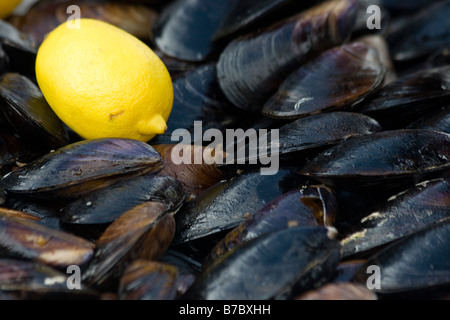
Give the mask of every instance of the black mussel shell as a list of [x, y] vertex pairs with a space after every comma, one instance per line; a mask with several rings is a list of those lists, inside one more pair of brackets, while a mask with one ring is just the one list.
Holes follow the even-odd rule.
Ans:
[[[450, 222], [448, 219], [439, 224], [413, 234], [392, 244], [370, 257], [355, 276], [354, 280], [373, 286], [372, 291], [383, 297], [419, 297], [429, 299], [443, 294], [447, 294], [450, 283], [450, 248], [448, 244], [450, 240]], [[373, 266], [378, 267], [378, 277], [375, 272]], [[367, 268], [372, 265], [372, 269]]]
[[353, 191], [382, 185], [384, 189], [412, 186], [416, 183], [434, 175], [444, 172], [450, 167], [450, 135], [438, 131], [405, 129], [379, 132], [368, 135], [353, 137], [335, 146], [329, 148], [319, 154], [300, 169], [299, 173], [316, 179], [328, 185], [337, 186], [345, 190]]
[[203, 261], [203, 269], [211, 263], [242, 243], [254, 239], [267, 233], [286, 228], [300, 226], [332, 226], [337, 214], [337, 203], [333, 191], [324, 186], [314, 186], [312, 185], [294, 189], [279, 196], [271, 201], [260, 210], [230, 231], [215, 246], [207, 257]]
[[177, 293], [177, 285], [178, 271], [176, 267], [169, 264], [156, 261], [144, 260], [140, 259], [130, 263], [124, 271], [120, 279], [118, 294], [119, 299], [124, 300], [175, 300]]
[[332, 227], [295, 227], [284, 229], [261, 236], [245, 243], [231, 251], [202, 272], [193, 284], [182, 298], [194, 300], [196, 299], [215, 300], [227, 299], [236, 300], [273, 299], [285, 299], [290, 298], [299, 293], [316, 287], [328, 281], [335, 271], [339, 260], [339, 245], [335, 238], [336, 230]]
[[408, 128], [413, 129], [425, 129], [438, 131], [450, 134], [450, 107], [446, 107], [441, 110], [421, 119], [419, 119], [413, 123], [408, 126]]
[[79, 287], [71, 289], [68, 285], [70, 274], [55, 269], [47, 265], [43, 264], [15, 259], [2, 258], [0, 261], [0, 293], [10, 293], [12, 297], [19, 299], [31, 300], [78, 299], [99, 299], [99, 293], [81, 283]]
[[48, 104], [38, 86], [28, 78], [18, 73], [6, 73], [1, 76], [0, 83], [0, 105], [2, 113], [15, 133], [27, 140], [40, 145], [49, 149], [61, 147], [69, 143], [68, 135], [64, 128], [63, 124]]
[[65, 206], [61, 209], [59, 218], [62, 223], [67, 224], [88, 225], [109, 224], [128, 210], [140, 204], [150, 201], [160, 202], [164, 204], [169, 211], [173, 213], [177, 211], [183, 203], [185, 198], [181, 183], [175, 178], [168, 176], [160, 176], [150, 173], [122, 181], [79, 198]]
[[[256, 147], [252, 145], [252, 142], [245, 144], [244, 157], [240, 157], [240, 152], [239, 148], [244, 146], [241, 141], [237, 141], [236, 145], [237, 149], [236, 156], [232, 159], [225, 153], [225, 163], [239, 164], [243, 162], [246, 163], [270, 156], [274, 157], [279, 156], [281, 162], [291, 163], [294, 162], [298, 165], [298, 159], [313, 155], [326, 148], [339, 143], [351, 137], [361, 135], [369, 134], [382, 131], [381, 125], [375, 120], [362, 114], [350, 112], [339, 111], [335, 111], [306, 116], [283, 125], [278, 128], [278, 141], [274, 139], [274, 133], [270, 130], [267, 134], [263, 130], [259, 137], [259, 143]], [[262, 142], [267, 140], [267, 148]]]
[[114, 286], [114, 281], [119, 279], [127, 265], [134, 259], [142, 259], [155, 260], [159, 259], [168, 248], [173, 238], [175, 230], [175, 221], [173, 215], [167, 211], [167, 208], [163, 203], [149, 201], [136, 206], [125, 212], [107, 227], [96, 243], [94, 255], [83, 273], [83, 279], [87, 284], [102, 287]]
[[175, 0], [163, 9], [153, 28], [154, 40], [157, 47], [166, 54], [181, 60], [192, 61], [202, 61], [209, 57], [215, 48], [212, 40], [217, 29], [226, 12], [226, 10], [234, 0], [215, 1], [195, 0]]
[[368, 95], [376, 91], [382, 83], [385, 75], [386, 69], [381, 63], [376, 50], [361, 42], [354, 42], [328, 50], [290, 74], [282, 83], [275, 94], [263, 105], [262, 112], [265, 116], [280, 118], [295, 118], [326, 111], [335, 110], [341, 110], [359, 102]]
[[285, 20], [276, 23], [268, 27], [234, 39], [227, 45], [221, 54], [217, 63], [218, 78], [220, 86], [228, 99], [236, 106], [247, 111], [259, 113], [263, 105], [276, 91], [281, 82], [293, 71], [306, 61], [335, 46], [342, 43], [348, 39], [353, 29], [356, 16], [356, 1], [348, 0], [339, 0], [337, 1], [326, 1]]
[[450, 1], [442, 1], [435, 4], [428, 6], [411, 16], [407, 16], [405, 22], [399, 27], [394, 29], [387, 37], [393, 59], [398, 62], [410, 61], [418, 58], [422, 58], [433, 53], [438, 49], [442, 48], [450, 44], [450, 21], [448, 17], [450, 13]]
[[8, 70], [12, 72], [18, 72], [27, 76], [34, 80], [35, 80], [35, 63], [38, 47], [34, 38], [34, 37], [26, 32], [21, 32], [8, 22], [2, 19], [0, 22], [0, 42], [2, 47], [8, 56], [9, 58]]
[[93, 243], [75, 235], [43, 226], [30, 219], [0, 214], [0, 251], [2, 256], [7, 257], [14, 257], [26, 259], [42, 263], [59, 268], [67, 267], [70, 265], [76, 265], [81, 266], [87, 263], [93, 256]]
[[112, 184], [120, 179], [150, 172], [156, 172], [162, 169], [163, 165], [160, 154], [149, 145], [138, 140], [114, 138], [104, 138], [100, 139], [85, 140], [67, 145], [55, 151], [51, 152], [4, 176], [0, 182], [6, 193], [52, 198], [58, 197], [68, 199], [76, 198]]
[[370, 99], [354, 107], [356, 111], [369, 115], [381, 123], [385, 129], [404, 127], [419, 118], [427, 115], [431, 112], [447, 106], [450, 102], [450, 65], [428, 69], [423, 69], [399, 78], [381, 89]]
[[360, 255], [371, 251], [396, 240], [409, 235], [438, 223], [450, 216], [450, 177], [422, 182], [415, 186], [391, 197], [383, 207], [367, 216], [362, 219], [360, 224], [355, 231], [341, 240], [342, 250], [343, 257], [354, 255]]
[[295, 173], [293, 168], [282, 168], [274, 175], [261, 175], [260, 170], [252, 170], [244, 172], [230, 179], [222, 181], [206, 190], [194, 199], [183, 206], [175, 217], [177, 222], [177, 229], [173, 245], [180, 244], [193, 240], [201, 238], [227, 230], [232, 229], [247, 218], [258, 211], [269, 202], [281, 194], [294, 188], [296, 184], [301, 184], [301, 178]]

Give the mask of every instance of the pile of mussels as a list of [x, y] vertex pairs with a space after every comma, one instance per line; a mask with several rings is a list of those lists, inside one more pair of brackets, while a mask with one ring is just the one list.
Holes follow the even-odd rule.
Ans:
[[[450, 1], [360, 0], [297, 1], [293, 0], [143, 0], [137, 1], [41, 0], [23, 12], [0, 21], [0, 299], [397, 299], [419, 298], [446, 299], [450, 297], [450, 21]], [[172, 76], [175, 97], [167, 132], [146, 143], [128, 139], [109, 138], [83, 141], [54, 115], [36, 84], [34, 66], [37, 49], [47, 33], [69, 18], [68, 5], [78, 5], [82, 16], [106, 21], [126, 30], [148, 44], [162, 58]], [[277, 149], [270, 154], [280, 162], [275, 174], [262, 174], [262, 159], [245, 157], [224, 163], [175, 163], [171, 154], [180, 142], [171, 140], [175, 130], [182, 128], [196, 137], [209, 129], [278, 130]], [[182, 142], [193, 145], [184, 156], [208, 151], [211, 142], [192, 141]], [[247, 141], [248, 151], [266, 152]]]

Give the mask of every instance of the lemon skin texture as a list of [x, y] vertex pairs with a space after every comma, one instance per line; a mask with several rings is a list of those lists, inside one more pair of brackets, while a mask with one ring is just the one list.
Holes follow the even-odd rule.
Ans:
[[67, 21], [54, 29], [44, 40], [38, 50], [36, 61], [36, 77], [40, 88], [48, 103], [61, 120], [84, 139], [92, 139], [108, 137], [130, 138], [145, 141], [151, 140], [155, 135], [164, 133], [167, 128], [166, 124], [171, 112], [173, 101], [173, 89], [170, 74], [162, 61], [148, 46], [130, 34], [110, 24], [92, 19], [80, 19], [79, 28], [74, 28]]

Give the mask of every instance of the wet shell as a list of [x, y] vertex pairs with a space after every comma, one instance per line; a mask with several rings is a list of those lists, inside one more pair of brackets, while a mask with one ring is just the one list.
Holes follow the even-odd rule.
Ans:
[[228, 180], [222, 181], [205, 191], [197, 197], [184, 205], [176, 215], [177, 225], [176, 235], [173, 244], [179, 244], [218, 233], [235, 227], [251, 215], [254, 214], [269, 202], [284, 192], [289, 190], [294, 187], [291, 183], [300, 183], [299, 176], [289, 168], [281, 168], [276, 175], [261, 175], [259, 170], [255, 170], [244, 172], [233, 178]]
[[450, 177], [420, 183], [414, 187], [391, 197], [384, 206], [362, 219], [357, 231], [354, 232], [346, 237], [341, 241], [342, 247], [342, 253], [344, 257], [364, 253], [391, 242], [412, 234], [436, 224], [450, 216]]
[[356, 1], [326, 1], [283, 21], [278, 22], [257, 32], [236, 38], [227, 45], [221, 54], [217, 63], [217, 70], [220, 87], [231, 102], [238, 107], [251, 112], [260, 112], [262, 106], [272, 94], [274, 94], [281, 83], [292, 71], [298, 68], [301, 64], [329, 48], [342, 43], [347, 39], [353, 29], [356, 15]]
[[128, 265], [120, 279], [118, 293], [119, 299], [124, 300], [172, 300], [176, 298], [177, 290], [177, 286], [178, 271], [176, 267], [172, 265], [155, 261], [145, 260], [136, 260]]
[[326, 111], [335, 110], [341, 110], [359, 102], [379, 88], [384, 79], [386, 69], [381, 63], [376, 51], [362, 42], [355, 42], [330, 49], [292, 73], [285, 79], [276, 92], [263, 106], [262, 113], [267, 116], [279, 118], [295, 118]]
[[168, 213], [165, 205], [157, 202], [148, 202], [137, 206], [125, 212], [108, 227], [97, 241], [93, 257], [83, 274], [83, 281], [91, 285], [100, 286], [105, 286], [110, 285], [110, 281], [117, 280], [123, 272], [127, 265], [134, 259], [142, 259], [155, 260], [161, 257], [170, 244], [173, 238], [175, 230], [175, 221], [172, 214]]
[[149, 145], [137, 140], [113, 138], [106, 138], [102, 139], [86, 140], [71, 144], [49, 153], [4, 176], [0, 182], [6, 193], [52, 198], [57, 197], [73, 199], [112, 184], [122, 178], [162, 170], [163, 164], [160, 155]]
[[370, 99], [355, 107], [355, 111], [360, 112], [372, 117], [378, 121], [386, 128], [403, 128], [419, 118], [448, 105], [450, 101], [450, 66], [446, 66], [420, 70], [399, 78], [381, 89]]
[[304, 291], [314, 288], [327, 281], [335, 271], [339, 258], [339, 246], [334, 238], [336, 230], [323, 227], [294, 227], [263, 235], [236, 248], [205, 270], [188, 290], [182, 298], [189, 299], [199, 299], [214, 300], [229, 299], [233, 300], [274, 299], [285, 299]]
[[[384, 188], [394, 188], [404, 185], [411, 186], [427, 177], [440, 173], [448, 169], [450, 165], [450, 135], [439, 132], [427, 130], [420, 130], [406, 129], [380, 132], [351, 138], [322, 152], [299, 170], [301, 174], [312, 177], [329, 185], [339, 186], [346, 190], [360, 190], [364, 188], [378, 186], [383, 183]], [[389, 187], [385, 183], [389, 181]]]
[[414, 294], [419, 296], [425, 294], [428, 299], [435, 297], [439, 294], [448, 294], [448, 286], [450, 283], [450, 261], [448, 258], [450, 254], [450, 248], [448, 244], [450, 240], [450, 222], [448, 219], [439, 224], [416, 233], [399, 241], [393, 243], [378, 253], [370, 257], [365, 265], [363, 265], [355, 277], [355, 281], [374, 284], [375, 278], [367, 279], [372, 274], [367, 272], [367, 268], [372, 265], [377, 266], [380, 272], [378, 287], [374, 287], [373, 292], [384, 297], [414, 297]]
[[40, 263], [12, 259], [2, 258], [0, 261], [0, 297], [2, 293], [10, 293], [12, 297], [19, 299], [32, 300], [55, 299], [98, 299], [99, 296], [97, 292], [87, 287], [83, 284], [80, 284], [80, 288], [71, 290], [68, 286], [68, 274], [65, 273]]
[[63, 268], [72, 265], [76, 265], [80, 266], [87, 263], [93, 257], [93, 244], [86, 240], [68, 233], [48, 228], [28, 219], [19, 218], [0, 215], [0, 251], [4, 256], [24, 258], [59, 268]]
[[160, 202], [165, 205], [168, 211], [175, 213], [184, 202], [185, 196], [180, 182], [174, 178], [167, 176], [157, 176], [153, 174], [147, 174], [122, 181], [82, 197], [74, 201], [63, 207], [59, 213], [60, 221], [67, 225], [93, 225], [108, 224], [112, 222], [125, 212], [140, 204], [150, 201]]
[[226, 234], [215, 246], [207, 257], [203, 261], [203, 269], [214, 261], [244, 242], [249, 241], [265, 234], [286, 228], [301, 226], [332, 226], [337, 214], [337, 203], [332, 190], [324, 186], [309, 186], [299, 189], [297, 189], [284, 193], [273, 200], [256, 213], [250, 217]]
[[16, 134], [25, 139], [49, 149], [62, 147], [69, 143], [68, 135], [64, 128], [63, 124], [48, 104], [38, 86], [28, 78], [18, 73], [6, 73], [1, 76], [0, 81], [0, 95], [1, 111]]

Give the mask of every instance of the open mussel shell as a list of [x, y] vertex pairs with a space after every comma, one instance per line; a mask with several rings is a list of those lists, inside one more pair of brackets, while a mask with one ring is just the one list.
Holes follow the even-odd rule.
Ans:
[[376, 91], [383, 81], [386, 69], [381, 63], [376, 51], [369, 46], [362, 42], [355, 42], [330, 49], [293, 72], [285, 79], [276, 92], [264, 105], [261, 113], [269, 117], [286, 118], [294, 118], [331, 110], [340, 110], [357, 103], [370, 94]]
[[366, 254], [384, 245], [436, 224], [450, 216], [450, 175], [446, 178], [441, 178], [434, 180], [422, 182], [407, 190], [391, 197], [383, 207], [367, 216], [362, 219], [360, 225], [355, 228], [358, 229], [341, 240], [343, 257], [354, 255]]
[[69, 143], [68, 135], [64, 128], [63, 124], [48, 104], [38, 86], [28, 78], [18, 73], [6, 73], [1, 76], [0, 81], [0, 105], [2, 113], [9, 123], [10, 127], [22, 138], [42, 146], [49, 149], [61, 147]]
[[[157, 175], [164, 176], [170, 176], [178, 180], [183, 185], [183, 189], [187, 197], [197, 195], [225, 178], [225, 173], [213, 163], [206, 163], [203, 157], [204, 154], [214, 154], [216, 151], [210, 148], [196, 145], [168, 144], [163, 145], [154, 145], [153, 147], [160, 153], [164, 163], [164, 169], [157, 173]], [[183, 163], [174, 162], [172, 154], [178, 151], [181, 158], [186, 159]], [[184, 151], [189, 152], [190, 150], [190, 154], [185, 158]]]
[[9, 293], [12, 298], [30, 300], [55, 299], [99, 299], [99, 293], [91, 289], [80, 283], [80, 289], [70, 289], [68, 285], [69, 275], [44, 264], [16, 259], [1, 258], [0, 261], [0, 297], [2, 293]]
[[260, 210], [230, 231], [215, 246], [208, 255], [202, 262], [203, 268], [209, 265], [234, 248], [244, 242], [249, 241], [265, 234], [286, 228], [300, 226], [333, 226], [337, 213], [337, 203], [333, 191], [324, 186], [314, 186], [312, 185], [294, 189], [288, 192], [284, 193], [271, 201]]
[[356, 111], [369, 115], [381, 123], [386, 128], [398, 128], [407, 125], [421, 117], [448, 105], [450, 101], [450, 66], [446, 66], [420, 70], [404, 76], [380, 89], [373, 97], [355, 107]]
[[173, 215], [167, 212], [167, 208], [163, 203], [149, 201], [133, 208], [124, 213], [112, 223], [108, 227], [97, 241], [96, 243], [94, 255], [83, 274], [83, 281], [88, 284], [96, 286], [108, 286], [118, 279], [128, 264], [134, 259], [141, 259], [156, 260], [161, 257], [170, 244], [173, 238], [175, 230], [175, 221]]
[[34, 261], [58, 268], [63, 268], [72, 265], [76, 265], [80, 266], [85, 264], [93, 257], [93, 243], [82, 238], [69, 233], [52, 229], [39, 224], [32, 220], [0, 214], [0, 251], [4, 257], [16, 257]]
[[245, 243], [231, 251], [202, 272], [193, 284], [182, 298], [193, 299], [219, 300], [224, 299], [240, 300], [265, 299], [286, 299], [327, 282], [335, 272], [339, 259], [339, 245], [335, 237], [336, 231], [333, 227], [295, 227], [284, 229], [264, 235]]
[[82, 0], [70, 1], [66, 0], [50, 1], [46, 0], [37, 2], [22, 15], [14, 17], [11, 22], [17, 29], [33, 37], [38, 47], [50, 32], [58, 26], [66, 21], [74, 12], [69, 10], [70, 5], [77, 5], [83, 18], [89, 18], [103, 21], [116, 26], [144, 41], [150, 42], [150, 31], [158, 15], [157, 11], [146, 5], [118, 1], [92, 0]]
[[405, 22], [402, 22], [400, 26], [387, 35], [387, 40], [389, 44], [393, 59], [398, 62], [410, 61], [418, 58], [422, 58], [433, 53], [438, 49], [442, 48], [450, 44], [450, 21], [448, 17], [450, 13], [450, 1], [442, 1], [424, 8], [411, 16], [407, 16]]
[[252, 170], [244, 172], [230, 179], [222, 181], [206, 190], [191, 201], [186, 203], [180, 210], [175, 217], [177, 222], [177, 228], [175, 238], [173, 242], [174, 245], [184, 243], [218, 233], [233, 228], [250, 216], [258, 211], [269, 202], [281, 194], [294, 188], [297, 183], [300, 187], [301, 180], [299, 175], [295, 173], [294, 168], [282, 168], [274, 175], [263, 175], [257, 170]]
[[406, 129], [400, 130], [385, 131], [351, 138], [320, 153], [299, 170], [299, 173], [318, 180], [328, 185], [339, 187], [345, 190], [353, 191], [382, 185], [384, 189], [412, 186], [416, 183], [434, 175], [439, 175], [450, 167], [450, 135], [440, 132], [428, 130], [421, 130]]
[[434, 113], [429, 116], [419, 119], [408, 126], [408, 128], [413, 129], [425, 129], [438, 131], [450, 134], [450, 105], [437, 112]]
[[348, 0], [338, 0], [321, 3], [294, 16], [252, 33], [236, 38], [227, 45], [221, 54], [217, 63], [218, 78], [220, 86], [229, 100], [238, 107], [251, 112], [260, 112], [262, 105], [275, 93], [282, 81], [302, 64], [326, 50], [342, 43], [348, 39], [353, 29], [356, 16], [356, 1]]
[[51, 152], [4, 176], [0, 182], [6, 193], [52, 198], [57, 197], [68, 199], [76, 198], [112, 184], [125, 177], [130, 177], [151, 172], [156, 172], [162, 169], [163, 165], [161, 157], [150, 145], [137, 140], [117, 138], [100, 138], [102, 139], [85, 140], [70, 144]]
[[[450, 248], [448, 244], [450, 240], [450, 222], [448, 219], [441, 223], [415, 233], [388, 246], [381, 251], [371, 256], [366, 263], [363, 265], [355, 276], [354, 281], [365, 283], [369, 283], [373, 285], [372, 291], [381, 297], [420, 297], [429, 299], [441, 295], [448, 294], [448, 289], [450, 285], [450, 261], [448, 258], [450, 254]], [[369, 266], [375, 266], [379, 268], [378, 277], [373, 277], [377, 274], [367, 272]]]
[[175, 300], [177, 293], [177, 285], [178, 271], [176, 267], [170, 264], [147, 260], [140, 259], [130, 263], [124, 271], [120, 279], [118, 294], [119, 299], [124, 300]]
[[163, 203], [168, 211], [173, 213], [177, 211], [183, 203], [185, 198], [181, 183], [173, 177], [165, 176], [158, 176], [152, 173], [135, 177], [125, 180], [101, 189], [79, 198], [63, 207], [59, 213], [59, 219], [65, 225], [98, 225], [111, 223], [125, 212], [140, 204], [150, 201], [154, 201]]

